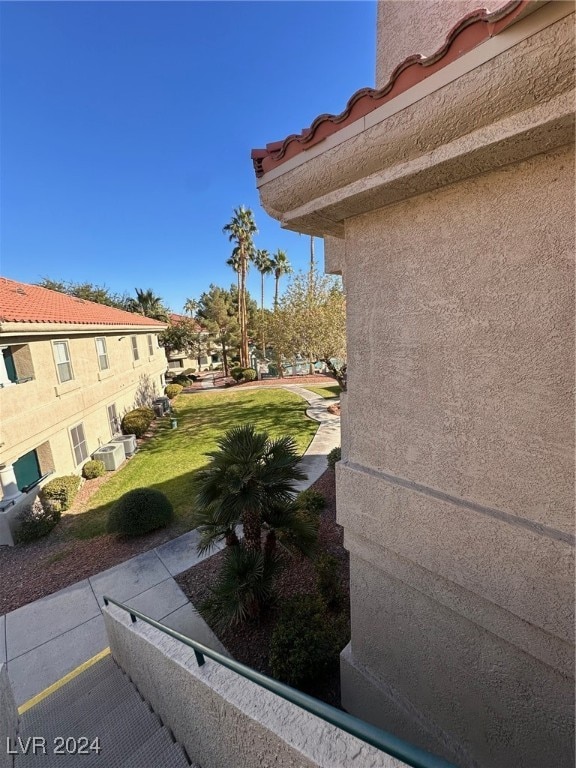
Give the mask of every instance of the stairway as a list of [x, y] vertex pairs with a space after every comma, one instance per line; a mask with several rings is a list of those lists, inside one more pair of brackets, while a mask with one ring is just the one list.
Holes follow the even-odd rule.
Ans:
[[189, 768], [190, 763], [181, 745], [175, 742], [169, 730], [141, 697], [135, 686], [109, 655], [93, 665], [21, 716], [17, 742], [11, 745], [16, 754], [13, 768], [57, 768], [61, 766], [76, 766], [84, 768]]

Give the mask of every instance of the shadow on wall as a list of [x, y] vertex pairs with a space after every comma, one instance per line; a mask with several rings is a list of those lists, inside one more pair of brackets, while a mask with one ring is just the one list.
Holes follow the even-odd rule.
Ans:
[[135, 408], [147, 406], [150, 406], [154, 398], [158, 397], [159, 393], [155, 383], [148, 374], [142, 374], [139, 378], [138, 386], [135, 394], [134, 403]]

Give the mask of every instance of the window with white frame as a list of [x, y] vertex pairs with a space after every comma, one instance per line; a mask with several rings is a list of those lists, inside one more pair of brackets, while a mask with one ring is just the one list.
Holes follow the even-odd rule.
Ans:
[[67, 341], [55, 341], [53, 343], [54, 355], [60, 383], [64, 383], [73, 379], [74, 377], [70, 357], [68, 343]]
[[87, 448], [83, 424], [83, 422], [70, 429], [70, 434], [76, 465], [78, 465], [88, 458], [88, 450]]
[[149, 356], [153, 356], [154, 354], [153, 336], [152, 335], [148, 335], [147, 340], [148, 338], [148, 348]]
[[111, 434], [113, 437], [120, 432], [120, 421], [117, 413], [116, 404], [112, 404], [107, 407], [108, 418]]
[[109, 369], [109, 364], [107, 352], [107, 346], [105, 337], [97, 337], [95, 341], [96, 341], [96, 345], [98, 358], [98, 362], [100, 371], [103, 371]]
[[131, 339], [133, 357], [134, 361], [140, 360], [139, 359], [138, 341], [137, 336], [132, 336]]

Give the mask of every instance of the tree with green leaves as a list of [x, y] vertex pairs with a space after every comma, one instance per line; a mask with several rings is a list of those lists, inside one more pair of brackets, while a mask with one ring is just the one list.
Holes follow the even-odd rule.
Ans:
[[274, 308], [278, 307], [279, 282], [281, 277], [288, 274], [292, 274], [293, 270], [285, 251], [278, 249], [272, 258], [272, 269], [275, 280], [275, 285]]
[[261, 341], [262, 355], [266, 357], [265, 334], [264, 311], [264, 280], [266, 275], [272, 274], [273, 270], [273, 262], [268, 250], [258, 250], [255, 253], [253, 260], [256, 268], [261, 276], [261, 300], [260, 313]]
[[151, 318], [166, 322], [168, 319], [168, 311], [164, 305], [162, 299], [154, 293], [152, 289], [146, 290], [135, 288], [136, 298], [131, 299], [131, 303], [130, 310], [135, 313], [138, 313]]
[[122, 295], [112, 292], [109, 288], [88, 282], [58, 281], [45, 277], [37, 284], [44, 288], [85, 300], [124, 310], [128, 310], [130, 300], [126, 293]]
[[228, 357], [230, 350], [238, 346], [240, 339], [239, 327], [236, 308], [231, 293], [222, 288], [211, 284], [209, 290], [202, 294], [198, 302], [196, 318], [209, 332], [215, 341], [221, 348], [224, 374], [227, 378], [229, 374], [229, 366]]
[[[274, 577], [280, 564], [277, 548], [278, 537], [308, 555], [313, 551], [317, 530], [312, 520], [298, 512], [294, 503], [296, 482], [307, 477], [298, 466], [300, 460], [294, 440], [289, 437], [271, 439], [267, 433], [258, 433], [252, 424], [230, 429], [219, 441], [217, 449], [209, 453], [209, 465], [196, 475], [196, 523], [202, 536], [198, 546], [200, 552], [205, 551], [220, 541], [226, 541], [228, 547], [222, 572], [205, 612], [214, 623], [226, 626], [248, 618], [257, 618], [272, 593]], [[239, 542], [234, 529], [243, 524], [244, 540]]]
[[168, 326], [158, 337], [159, 343], [166, 351], [167, 355], [177, 352], [186, 352], [189, 357], [199, 358], [203, 351], [205, 344], [202, 334], [194, 320], [190, 318], [183, 318], [174, 322], [170, 321]]
[[228, 235], [229, 241], [235, 243], [235, 248], [233, 252], [233, 258], [237, 258], [239, 282], [238, 286], [239, 300], [239, 320], [241, 341], [240, 346], [240, 361], [242, 366], [247, 367], [249, 362], [248, 337], [246, 303], [246, 280], [249, 266], [254, 254], [253, 236], [258, 232], [251, 209], [240, 207], [234, 209], [234, 214], [230, 222], [223, 227], [223, 233]]

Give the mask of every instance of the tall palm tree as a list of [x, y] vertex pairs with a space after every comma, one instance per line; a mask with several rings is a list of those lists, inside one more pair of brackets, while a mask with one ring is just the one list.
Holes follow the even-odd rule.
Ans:
[[198, 309], [199, 305], [198, 301], [194, 299], [187, 298], [184, 304], [183, 310], [192, 317], [193, 317]]
[[[231, 257], [226, 261], [226, 265], [232, 268], [235, 273], [237, 277], [237, 281], [238, 299], [240, 294], [240, 273], [241, 269], [240, 264], [239, 248], [237, 247], [233, 249]], [[238, 300], [238, 321], [240, 326], [240, 301]]]
[[292, 273], [293, 271], [292, 267], [284, 250], [278, 249], [272, 258], [272, 269], [275, 279], [275, 287], [274, 308], [276, 309], [278, 305], [278, 299], [279, 281], [282, 276]]
[[265, 275], [271, 274], [273, 270], [273, 263], [269, 253], [267, 250], [256, 250], [253, 260], [255, 265], [261, 276], [261, 306], [260, 310], [261, 332], [262, 353], [264, 357], [266, 352], [265, 347], [264, 318], [264, 281]]
[[145, 290], [136, 288], [136, 299], [131, 299], [130, 306], [132, 311], [157, 320], [167, 321], [167, 311], [160, 296], [155, 295], [152, 289]]
[[229, 241], [237, 244], [235, 250], [239, 264], [239, 314], [241, 343], [240, 354], [240, 361], [242, 366], [247, 367], [249, 363], [246, 299], [246, 279], [250, 260], [253, 258], [254, 252], [253, 236], [258, 232], [251, 209], [241, 207], [234, 209], [234, 214], [230, 222], [223, 227], [223, 232], [229, 236]]

